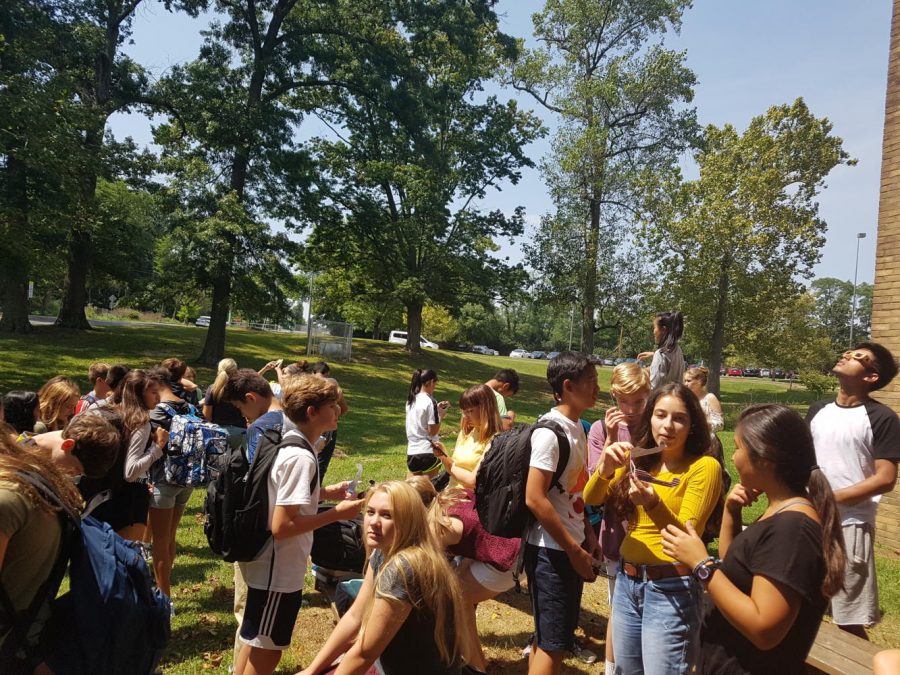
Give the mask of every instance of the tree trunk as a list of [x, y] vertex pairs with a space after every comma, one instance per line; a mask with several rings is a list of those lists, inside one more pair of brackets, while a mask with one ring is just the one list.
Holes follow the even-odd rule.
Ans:
[[722, 261], [718, 283], [716, 308], [711, 346], [707, 387], [709, 391], [720, 398], [720, 377], [719, 372], [722, 362], [722, 355], [725, 340], [724, 329], [727, 316], [728, 296], [730, 283], [729, 272], [732, 262], [730, 256], [726, 255]]
[[86, 316], [85, 310], [87, 297], [86, 281], [91, 260], [91, 247], [90, 234], [80, 229], [76, 229], [73, 233], [69, 243], [67, 255], [67, 277], [65, 291], [62, 305], [55, 323], [58, 327], [86, 330], [91, 328]]
[[219, 278], [214, 282], [210, 320], [202, 353], [197, 360], [199, 364], [214, 367], [225, 355], [226, 327], [229, 309], [230, 285], [230, 278]]
[[31, 332], [32, 328], [29, 319], [29, 304], [27, 294], [28, 281], [26, 268], [17, 265], [4, 266], [3, 274], [0, 278], [0, 285], [2, 285], [2, 298], [3, 314], [0, 320], [0, 332], [23, 333]]
[[406, 347], [408, 351], [415, 353], [421, 353], [421, 347], [420, 342], [422, 327], [422, 319], [423, 303], [419, 302], [415, 302], [406, 304], [408, 323], [407, 329], [408, 335]]
[[594, 339], [595, 333], [594, 312], [596, 305], [596, 294], [600, 220], [600, 204], [598, 199], [591, 199], [589, 203], [590, 213], [590, 222], [587, 239], [587, 245], [585, 255], [586, 264], [585, 283], [583, 291], [584, 302], [582, 312], [582, 338], [581, 351], [586, 354], [592, 354], [594, 350]]

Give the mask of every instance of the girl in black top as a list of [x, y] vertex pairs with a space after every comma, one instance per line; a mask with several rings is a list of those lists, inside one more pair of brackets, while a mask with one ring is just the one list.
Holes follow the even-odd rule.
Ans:
[[[736, 450], [732, 459], [741, 479], [726, 500], [719, 541], [722, 563], [708, 556], [705, 546], [689, 523], [687, 533], [670, 526], [663, 533], [663, 551], [693, 568], [695, 576], [705, 584], [713, 605], [705, 618], [701, 634], [701, 656], [698, 673], [804, 673], [806, 657], [815, 638], [829, 598], [842, 585], [845, 561], [844, 547], [835, 500], [827, 479], [816, 465], [812, 436], [800, 415], [781, 405], [757, 405], [743, 411], [735, 433]], [[770, 504], [761, 518], [742, 531], [741, 510], [755, 501], [764, 492]]]

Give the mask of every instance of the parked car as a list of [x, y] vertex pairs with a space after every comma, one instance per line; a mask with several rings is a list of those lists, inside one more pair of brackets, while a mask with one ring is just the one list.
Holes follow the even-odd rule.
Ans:
[[473, 345], [471, 352], [491, 356], [495, 356], [499, 355], [499, 352], [495, 350], [484, 345]]
[[720, 367], [719, 372], [720, 376], [725, 375], [726, 375], [727, 371], [727, 368], [723, 365], [721, 366]]
[[783, 369], [777, 368], [772, 370], [771, 377], [774, 379], [785, 379], [787, 373]]
[[626, 359], [621, 357], [620, 358], [616, 358], [613, 365], [619, 365], [626, 362]]
[[[408, 335], [407, 331], [393, 330], [389, 335], [388, 342], [396, 344], [405, 345], [407, 344]], [[439, 349], [439, 346], [435, 343], [420, 335], [420, 345], [422, 348]]]
[[741, 377], [744, 373], [742, 369], [738, 368], [729, 368], [726, 373], [727, 376], [737, 377]]
[[606, 358], [602, 359], [602, 365], [607, 366], [614, 366], [615, 364], [615, 360], [611, 358]]
[[557, 351], [552, 351], [547, 354], [547, 359], [551, 360], [556, 357], [561, 353]]
[[199, 327], [209, 327], [210, 323], [210, 316], [203, 315], [205, 316], [199, 316], [195, 321], [195, 325]]
[[760, 369], [760, 374], [759, 376], [763, 378], [769, 378], [771, 375], [771, 370], [767, 368], [762, 368], [764, 369]]
[[518, 348], [510, 352], [509, 356], [512, 358], [519, 358], [528, 359], [533, 358], [530, 352], [522, 348]]
[[546, 352], [540, 350], [536, 350], [531, 352], [531, 358], [536, 359], [545, 359], [548, 357], [547, 356]]
[[743, 371], [743, 377], [761, 377], [761, 373], [760, 369], [756, 368], [745, 368]]

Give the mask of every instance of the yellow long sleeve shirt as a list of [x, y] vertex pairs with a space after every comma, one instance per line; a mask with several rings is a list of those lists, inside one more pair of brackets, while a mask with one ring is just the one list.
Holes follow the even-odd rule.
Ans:
[[[628, 562], [639, 565], [648, 565], [675, 562], [673, 558], [663, 554], [661, 530], [671, 523], [683, 529], [685, 523], [690, 520], [698, 532], [702, 532], [708, 519], [721, 495], [722, 485], [721, 465], [714, 457], [705, 456], [698, 458], [679, 472], [661, 471], [653, 476], [663, 480], [679, 478], [680, 482], [676, 487], [668, 487], [652, 484], [660, 499], [656, 506], [648, 510], [637, 505], [629, 523], [628, 532], [620, 548], [620, 555]], [[621, 467], [609, 478], [603, 478], [596, 470], [588, 481], [583, 493], [585, 504], [600, 505], [606, 502], [613, 487], [626, 476], [628, 467]]]

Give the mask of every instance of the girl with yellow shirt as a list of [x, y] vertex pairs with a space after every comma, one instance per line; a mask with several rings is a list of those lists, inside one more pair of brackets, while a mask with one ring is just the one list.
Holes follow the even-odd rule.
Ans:
[[[663, 553], [661, 530], [670, 524], [684, 530], [688, 521], [701, 531], [720, 497], [722, 481], [720, 463], [706, 454], [710, 446], [710, 436], [706, 418], [695, 395], [681, 383], [669, 383], [655, 390], [649, 399], [635, 438], [635, 443], [615, 443], [604, 448], [595, 471], [584, 490], [585, 504], [602, 504], [629, 521], [628, 532], [620, 548], [621, 557], [612, 604], [613, 637], [616, 673], [672, 674], [689, 672], [695, 660], [700, 624], [700, 591], [691, 569]], [[656, 453], [631, 456], [635, 448], [659, 449]]]
[[459, 399], [459, 405], [462, 416], [461, 426], [452, 457], [448, 456], [442, 443], [438, 442], [433, 443], [434, 454], [440, 459], [446, 472], [465, 488], [474, 489], [476, 469], [494, 436], [501, 430], [501, 422], [495, 394], [491, 388], [482, 383], [468, 388]]

